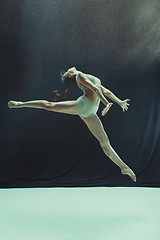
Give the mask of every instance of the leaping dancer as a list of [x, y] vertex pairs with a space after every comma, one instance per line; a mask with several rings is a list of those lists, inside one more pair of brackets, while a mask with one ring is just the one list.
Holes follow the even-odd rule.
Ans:
[[[61, 75], [62, 83], [69, 87], [77, 86], [85, 93], [76, 100], [72, 101], [51, 102], [44, 100], [37, 100], [24, 102], [20, 101], [8, 101], [8, 108], [21, 108], [25, 107], [32, 108], [44, 109], [45, 110], [63, 113], [75, 115], [79, 115], [81, 119], [85, 122], [88, 128], [91, 132], [96, 138], [99, 142], [101, 147], [106, 155], [121, 169], [121, 173], [125, 175], [129, 175], [134, 182], [136, 182], [136, 175], [121, 159], [112, 147], [110, 143], [109, 139], [104, 129], [101, 121], [96, 113], [97, 113], [99, 106], [101, 100], [105, 106], [105, 107], [101, 113], [102, 117], [108, 112], [113, 103], [109, 103], [105, 97], [106, 96], [110, 99], [119, 104], [124, 112], [128, 110], [129, 103], [130, 99], [121, 100], [117, 97], [108, 89], [101, 85], [100, 79], [92, 75], [83, 73], [79, 71], [73, 66]], [[63, 94], [60, 94], [56, 91], [54, 91], [55, 98], [56, 100], [69, 94], [68, 88]]]

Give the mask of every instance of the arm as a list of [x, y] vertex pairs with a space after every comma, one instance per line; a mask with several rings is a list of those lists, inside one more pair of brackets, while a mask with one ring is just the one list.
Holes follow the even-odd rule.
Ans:
[[102, 86], [101, 85], [101, 89], [103, 93], [103, 94], [115, 102], [120, 105], [122, 102], [122, 100], [121, 100], [117, 97], [109, 90]]
[[102, 86], [101, 85], [101, 89], [103, 93], [103, 94], [118, 104], [119, 104], [123, 111], [128, 110], [128, 106], [131, 104], [128, 104], [128, 101], [130, 101], [130, 99], [121, 100], [117, 97], [109, 90]]
[[109, 103], [103, 94], [100, 88], [98, 87], [89, 80], [85, 75], [86, 74], [84, 74], [80, 72], [80, 73], [77, 74], [78, 80], [79, 80], [81, 84], [87, 87], [97, 94], [97, 95], [102, 102], [103, 102], [106, 107]]

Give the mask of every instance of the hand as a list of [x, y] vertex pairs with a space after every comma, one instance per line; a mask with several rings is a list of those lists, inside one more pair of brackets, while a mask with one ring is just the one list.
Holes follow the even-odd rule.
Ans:
[[114, 103], [108, 103], [106, 107], [105, 107], [101, 113], [102, 117], [103, 116], [108, 112], [110, 108], [113, 104]]
[[128, 107], [130, 104], [126, 102], [130, 101], [130, 99], [126, 99], [126, 100], [121, 101], [121, 103], [119, 104], [121, 107], [123, 111], [124, 112], [128, 110]]

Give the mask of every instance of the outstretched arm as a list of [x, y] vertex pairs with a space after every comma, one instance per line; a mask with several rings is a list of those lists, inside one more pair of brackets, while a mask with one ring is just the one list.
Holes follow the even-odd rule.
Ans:
[[121, 100], [116, 96], [108, 89], [102, 86], [101, 87], [102, 93], [109, 98], [115, 102], [120, 105], [122, 101], [123, 100]]
[[104, 95], [107, 96], [107, 97], [115, 102], [120, 105], [123, 110], [123, 111], [128, 110], [128, 106], [131, 104], [128, 104], [128, 101], [130, 101], [130, 99], [121, 100], [116, 96], [114, 95], [116, 94], [114, 94], [108, 89], [102, 86], [101, 85], [101, 89]]

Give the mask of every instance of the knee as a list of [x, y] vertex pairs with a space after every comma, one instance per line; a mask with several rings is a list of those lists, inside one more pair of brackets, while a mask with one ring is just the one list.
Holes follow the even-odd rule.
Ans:
[[50, 110], [51, 111], [53, 107], [51, 103], [52, 102], [49, 102], [45, 100], [43, 100], [42, 103], [42, 108], [46, 110]]
[[108, 137], [105, 138], [99, 141], [102, 148], [105, 149], [109, 149], [110, 145], [110, 142]]
[[43, 105], [45, 110], [52, 111], [57, 111], [57, 113], [60, 109], [60, 104], [57, 102], [50, 102], [46, 101], [42, 104], [45, 104]]

